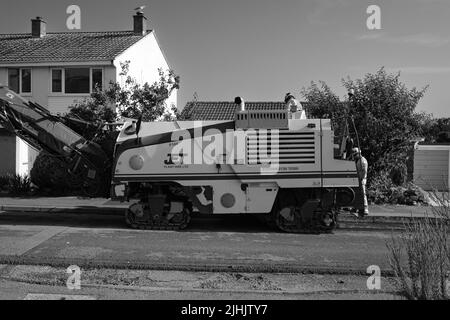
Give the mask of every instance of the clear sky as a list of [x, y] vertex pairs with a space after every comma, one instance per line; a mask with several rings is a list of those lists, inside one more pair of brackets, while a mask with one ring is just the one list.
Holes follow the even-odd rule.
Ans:
[[[80, 5], [82, 13], [82, 31], [131, 30], [133, 9], [141, 5], [148, 6], [144, 11], [149, 20], [149, 27], [155, 30], [160, 43], [172, 67], [181, 77], [181, 87], [178, 98], [181, 107], [197, 92], [199, 100], [212, 101], [230, 101], [239, 95], [248, 101], [281, 101], [288, 90], [300, 97], [300, 89], [312, 81], [325, 80], [342, 99], [346, 94], [341, 84], [342, 77], [361, 78], [366, 72], [376, 72], [382, 65], [390, 71], [401, 71], [403, 81], [410, 87], [422, 87], [429, 84], [430, 88], [418, 108], [440, 117], [450, 117], [450, 0], [227, 0], [138, 0], [130, 1], [108, 0], [28, 0], [0, 1], [0, 33], [17, 33], [30, 32], [30, 18], [40, 15], [46, 19], [48, 32], [66, 31], [66, 7], [71, 4]], [[366, 24], [369, 15], [365, 11], [370, 4], [378, 5], [381, 9], [381, 30], [368, 30]]]

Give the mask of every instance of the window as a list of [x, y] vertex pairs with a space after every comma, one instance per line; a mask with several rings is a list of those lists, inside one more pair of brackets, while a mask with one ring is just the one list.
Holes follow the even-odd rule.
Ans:
[[91, 68], [83, 67], [81, 68], [59, 68], [51, 69], [51, 80], [50, 84], [52, 93], [79, 94], [88, 94], [95, 91], [96, 87], [102, 90], [103, 86], [103, 68]]
[[96, 89], [97, 88], [101, 90], [102, 89], [103, 81], [103, 74], [102, 69], [92, 69], [92, 91], [94, 92]]
[[9, 88], [15, 92], [20, 94], [19, 88], [20, 82], [20, 78], [19, 73], [20, 75], [20, 69], [8, 69], [8, 84]]
[[21, 92], [24, 93], [31, 93], [31, 69], [21, 69]]
[[61, 93], [62, 91], [63, 84], [62, 83], [63, 79], [62, 74], [63, 70], [61, 69], [53, 69], [52, 72], [52, 80], [51, 84], [52, 88], [52, 92], [57, 93]]
[[65, 93], [90, 93], [90, 68], [65, 68]]
[[32, 82], [31, 75], [31, 69], [29, 68], [23, 69], [15, 68], [12, 68], [8, 69], [8, 84], [9, 88], [19, 94], [26, 93], [31, 93]]

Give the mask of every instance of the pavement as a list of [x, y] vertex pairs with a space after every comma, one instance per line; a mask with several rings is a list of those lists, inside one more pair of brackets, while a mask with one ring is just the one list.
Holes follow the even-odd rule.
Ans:
[[31, 212], [60, 213], [60, 212], [69, 213], [92, 214], [123, 215], [123, 212], [130, 204], [126, 202], [122, 203], [118, 201], [113, 201], [103, 198], [87, 198], [70, 196], [72, 197], [27, 197], [23, 198], [15, 197], [0, 197], [0, 211], [13, 212]]

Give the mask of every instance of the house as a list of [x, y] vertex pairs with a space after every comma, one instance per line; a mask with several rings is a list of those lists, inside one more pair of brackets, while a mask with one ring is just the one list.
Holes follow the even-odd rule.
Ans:
[[[32, 19], [30, 34], [0, 34], [0, 83], [5, 84], [27, 99], [38, 103], [46, 107], [53, 113], [65, 113], [73, 102], [89, 96], [95, 86], [105, 89], [112, 82], [121, 82], [125, 80], [121, 73], [121, 64], [130, 61], [128, 75], [134, 78], [140, 83], [153, 83], [159, 79], [158, 68], [169, 69], [169, 65], [159, 44], [154, 31], [146, 28], [147, 19], [140, 11], [133, 16], [133, 31], [81, 32], [47, 32], [45, 21], [39, 17]], [[0, 127], [0, 148], [7, 156], [0, 159], [0, 174], [8, 173], [28, 174], [36, 155], [23, 141], [7, 133]], [[173, 92], [172, 96], [166, 102], [168, 106], [177, 105], [177, 92]]]
[[415, 145], [414, 152], [414, 182], [423, 189], [429, 191], [435, 190], [440, 191], [449, 191], [450, 181], [450, 143], [430, 143], [420, 142]]

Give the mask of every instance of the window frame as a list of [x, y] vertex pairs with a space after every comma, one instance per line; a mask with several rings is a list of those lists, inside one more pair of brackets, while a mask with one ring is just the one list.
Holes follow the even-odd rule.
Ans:
[[[89, 95], [93, 93], [93, 70], [101, 70], [102, 74], [102, 85], [101, 89], [104, 90], [105, 84], [105, 68], [102, 66], [86, 67], [88, 66], [65, 66], [63, 67], [54, 67], [50, 68], [50, 74], [49, 81], [50, 85], [49, 89], [50, 95], [55, 96], [84, 96]], [[89, 69], [89, 93], [66, 93], [65, 78], [65, 73], [66, 69], [70, 69], [72, 68]], [[62, 77], [61, 82], [62, 88], [61, 92], [53, 92], [53, 70], [62, 70], [61, 77]]]
[[[64, 68], [51, 68], [50, 71], [50, 93], [53, 94], [64, 94], [65, 82], [64, 72]], [[53, 91], [53, 72], [55, 70], [57, 70], [61, 71], [61, 91], [59, 92]]]
[[[20, 68], [22, 67], [18, 67], [16, 68], [7, 68], [7, 79], [8, 87], [10, 87], [10, 79], [9, 70], [13, 69], [18, 70], [19, 70], [18, 75], [19, 81], [18, 86], [18, 90], [17, 94], [25, 96], [32, 96], [33, 92], [33, 68], [31, 67], [26, 67]], [[30, 70], [30, 91], [28, 92], [23, 92], [22, 89], [22, 84], [23, 70]]]
[[[91, 79], [92, 74], [91, 73], [91, 68], [89, 67], [76, 66], [74, 67], [68, 67], [64, 68], [64, 84], [63, 93], [66, 95], [72, 95], [77, 96], [88, 95], [92, 93], [91, 84], [92, 80]], [[88, 83], [88, 91], [86, 92], [82, 92], [68, 93], [67, 90], [67, 85], [66, 81], [65, 81], [67, 77], [66, 73], [67, 69], [83, 69], [87, 70], [88, 78], [89, 76]]]

